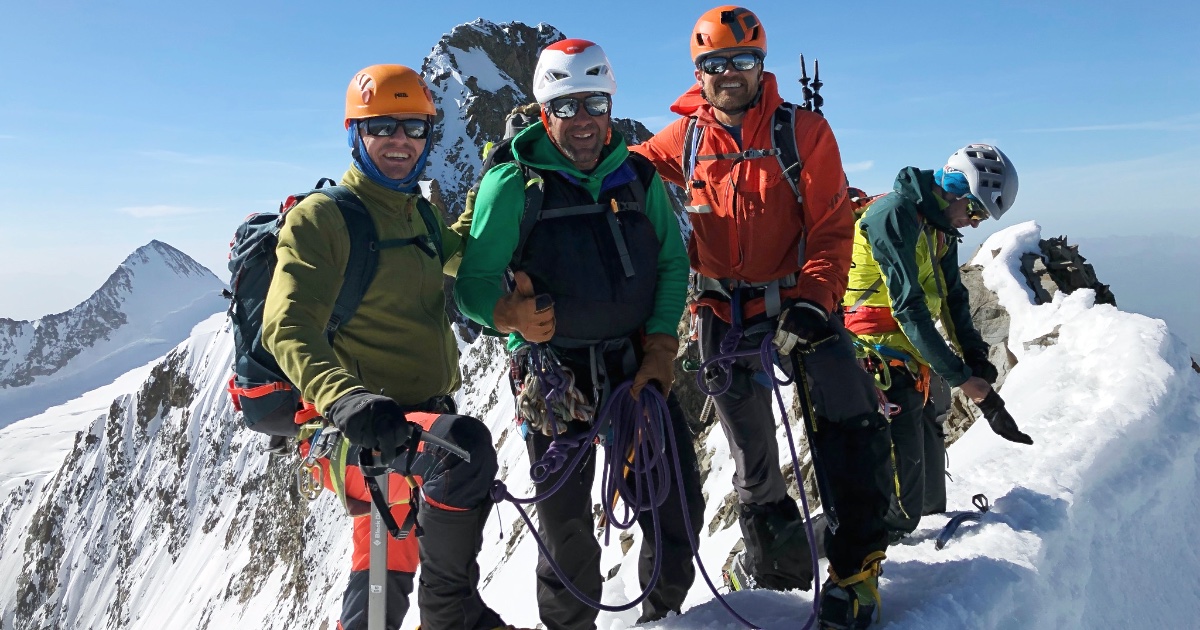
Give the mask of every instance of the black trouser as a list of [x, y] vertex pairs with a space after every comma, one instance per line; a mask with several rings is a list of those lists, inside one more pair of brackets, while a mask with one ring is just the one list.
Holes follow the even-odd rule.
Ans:
[[428, 442], [411, 460], [406, 452], [392, 461], [391, 468], [401, 474], [412, 474], [422, 478], [423, 499], [419, 507], [418, 522], [425, 531], [419, 540], [421, 569], [418, 584], [418, 602], [423, 630], [488, 630], [505, 625], [499, 616], [484, 603], [478, 591], [479, 571], [477, 557], [482, 545], [482, 533], [486, 518], [492, 507], [489, 492], [498, 470], [497, 458], [490, 432], [482, 422], [470, 416], [443, 414], [432, 418], [411, 413], [409, 418], [425, 426], [425, 430], [467, 450], [471, 456], [470, 463]]
[[[930, 395], [917, 390], [916, 380], [907, 368], [890, 366], [891, 386], [886, 392], [887, 400], [901, 409], [891, 419], [891, 431], [896, 473], [900, 488], [899, 498], [893, 492], [887, 516], [887, 525], [891, 530], [905, 534], [914, 532], [922, 515], [944, 512], [946, 499], [944, 428], [945, 414], [949, 407], [948, 388], [939, 376], [931, 374]], [[942, 391], [948, 395], [943, 400]]]
[[[342, 630], [368, 630], [369, 570], [351, 572], [344, 595], [340, 623]], [[409, 607], [409, 596], [413, 590], [413, 574], [399, 571], [387, 571], [387, 591], [386, 626], [387, 630], [399, 630]]]
[[[804, 363], [818, 423], [810, 444], [831, 496], [821, 496], [826, 506], [832, 504], [840, 522], [836, 532], [828, 532], [825, 538], [826, 554], [839, 576], [858, 574], [865, 556], [887, 548], [884, 520], [891, 492], [890, 439], [886, 420], [881, 413], [872, 377], [861, 368], [839, 318], [834, 317], [830, 323], [839, 333], [838, 339], [822, 344], [812, 353], [799, 355]], [[730, 444], [735, 467], [733, 484], [743, 505], [776, 505], [788, 500], [786, 484], [779, 466], [779, 447], [776, 440], [772, 389], [754, 378], [763, 369], [757, 356], [739, 359], [733, 366], [730, 390], [714, 398], [719, 419]], [[772, 582], [800, 589], [813, 579], [806, 539], [802, 536], [787, 545], [771, 544], [772, 531], [802, 532], [804, 528], [776, 526], [746, 542], [749, 555], [763, 558], [778, 557], [780, 547], [790, 547], [791, 567], [774, 562], [766, 576], [754, 571], [756, 580], [769, 586]], [[706, 359], [717, 354], [730, 325], [716, 317], [711, 308], [699, 310], [699, 332], [702, 357]], [[765, 335], [774, 333], [776, 321], [760, 316], [746, 322], [746, 331], [737, 349], [759, 348]], [[723, 374], [709, 374], [708, 387], [722, 383]], [[797, 510], [786, 510], [793, 519], [798, 519]], [[782, 362], [790, 369], [790, 357]]]
[[[636, 519], [644, 537], [639, 559], [639, 576], [643, 589], [649, 582], [655, 561], [661, 561], [661, 574], [652, 592], [642, 603], [642, 619], [660, 619], [670, 611], [679, 611], [695, 576], [689, 533], [685, 527], [679, 489], [674, 470], [676, 459], [681, 471], [693, 537], [698, 535], [702, 524], [704, 505], [692, 433], [674, 394], [667, 397], [671, 429], [674, 433], [677, 452], [671, 451], [668, 441], [665, 463], [670, 469], [671, 486], [668, 497], [658, 511], [662, 542], [661, 549], [655, 548], [653, 512], [643, 511]], [[593, 514], [592, 491], [598, 448], [587, 445], [591, 450], [559, 490], [536, 505], [539, 532], [553, 559], [567, 578], [583, 593], [595, 601], [600, 601], [602, 592], [600, 549]], [[550, 560], [542, 555], [537, 564], [537, 598], [541, 620], [548, 630], [582, 630], [594, 628], [598, 612], [572, 595], [551, 569]], [[591, 398], [590, 366], [573, 355], [563, 357], [563, 364], [575, 372], [579, 389]], [[538, 432], [532, 432], [527, 441], [530, 463], [538, 461], [550, 447], [552, 439]], [[628, 367], [609, 361], [608, 379], [614, 388], [633, 374]], [[565, 469], [535, 487], [538, 494], [548, 490], [566, 473]], [[584, 427], [572, 426], [572, 430], [587, 431]]]

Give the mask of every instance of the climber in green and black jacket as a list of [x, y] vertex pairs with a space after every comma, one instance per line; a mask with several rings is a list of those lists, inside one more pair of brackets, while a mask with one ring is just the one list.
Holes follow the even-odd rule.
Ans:
[[[878, 366], [889, 402], [901, 408], [891, 421], [898, 492], [894, 494], [887, 519], [893, 542], [914, 530], [923, 514], [945, 512], [944, 422], [949, 406], [949, 386], [958, 387], [978, 405], [998, 434], [1014, 442], [1033, 443], [1029, 437], [1019, 431], [992, 387], [998, 371], [989, 360], [989, 347], [972, 323], [968, 291], [960, 280], [958, 254], [959, 228], [976, 227], [989, 216], [999, 219], [1012, 205], [1018, 189], [1018, 176], [1007, 156], [991, 145], [971, 144], [953, 154], [942, 169], [934, 171], [906, 168], [898, 175], [893, 192], [871, 203], [857, 223], [848, 286], [843, 302], [846, 328], [855, 334]], [[949, 341], [937, 330], [939, 322]]]
[[[704, 507], [691, 433], [671, 389], [678, 344], [676, 329], [684, 309], [689, 266], [675, 215], [659, 176], [647, 161], [628, 152], [624, 137], [611, 126], [610, 109], [616, 84], [603, 49], [591, 42], [571, 38], [551, 45], [541, 53], [534, 77], [534, 94], [542, 109], [540, 120], [511, 139], [511, 160], [488, 170], [479, 187], [467, 244], [456, 282], [456, 299], [463, 313], [480, 324], [509, 334], [509, 348], [519, 355], [528, 343], [547, 343], [575, 375], [575, 390], [598, 409], [617, 386], [632, 378], [634, 397], [649, 383], [665, 393], [679, 452], [668, 452], [667, 467], [677, 458], [684, 474], [684, 491], [693, 528], [700, 527]], [[591, 490], [596, 458], [589, 457], [562, 489], [537, 505], [540, 532], [553, 559], [586, 595], [598, 601], [601, 595], [600, 548], [593, 531]], [[673, 486], [658, 512], [662, 529], [662, 548], [654, 549], [652, 511], [641, 512], [639, 523], [646, 535], [639, 572], [645, 587], [656, 557], [662, 561], [662, 575], [642, 607], [642, 622], [657, 619], [680, 609], [695, 576], [688, 536], [683, 520], [678, 486]], [[572, 596], [544, 560], [539, 562], [537, 594], [542, 622], [551, 629], [593, 629], [598, 612]], [[551, 435], [563, 427], [522, 414], [530, 459], [537, 462], [550, 447]], [[543, 196], [536, 216], [526, 217], [527, 187], [537, 186]], [[570, 433], [587, 432], [594, 417], [581, 417], [564, 424]], [[505, 293], [502, 280], [510, 268], [514, 273], [513, 291]], [[540, 495], [559, 479], [553, 476], [537, 487]]]

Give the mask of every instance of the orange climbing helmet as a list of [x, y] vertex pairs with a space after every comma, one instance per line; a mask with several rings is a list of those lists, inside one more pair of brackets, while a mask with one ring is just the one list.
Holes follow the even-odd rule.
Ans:
[[701, 16], [694, 27], [690, 46], [693, 62], [698, 63], [703, 56], [718, 51], [730, 49], [756, 50], [765, 58], [767, 51], [767, 42], [765, 30], [756, 15], [748, 9], [732, 5], [726, 5], [709, 10]]
[[368, 67], [358, 72], [349, 84], [346, 95], [345, 124], [348, 129], [352, 120], [396, 114], [417, 114], [436, 115], [432, 94], [420, 74], [405, 65], [381, 64]]

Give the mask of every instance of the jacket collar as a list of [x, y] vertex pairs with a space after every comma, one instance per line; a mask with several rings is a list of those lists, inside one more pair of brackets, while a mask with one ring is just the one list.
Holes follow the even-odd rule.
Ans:
[[914, 167], [908, 167], [900, 171], [894, 183], [895, 192], [915, 205], [919, 214], [929, 223], [937, 229], [952, 236], [962, 238], [962, 233], [951, 225], [944, 211], [945, 205], [933, 191], [934, 179], [932, 170], [921, 170]]

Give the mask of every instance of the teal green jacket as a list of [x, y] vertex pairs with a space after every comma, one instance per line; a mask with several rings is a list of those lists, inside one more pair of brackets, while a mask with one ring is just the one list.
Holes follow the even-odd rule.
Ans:
[[[494, 328], [493, 311], [496, 303], [504, 294], [501, 280], [518, 244], [525, 199], [525, 181], [519, 166], [510, 162], [493, 167], [483, 176], [475, 202], [474, 215], [455, 286], [455, 297], [461, 311], [477, 323]], [[660, 245], [654, 312], [645, 324], [646, 334], [662, 333], [674, 336], [685, 305], [689, 268], [689, 264], [677, 220], [664, 186], [656, 173], [651, 187], [646, 192], [645, 212], [655, 229]], [[589, 173], [582, 173], [552, 144], [542, 123], [537, 123], [520, 132], [513, 140], [512, 149], [517, 161], [535, 169], [564, 172], [579, 181], [597, 202], [604, 178], [618, 168], [630, 155], [624, 138], [614, 129], [597, 167]], [[510, 337], [510, 348], [522, 340], [515, 334]]]
[[[965, 353], [981, 350], [986, 356], [987, 348], [971, 319], [968, 291], [961, 281], [958, 259], [958, 242], [962, 234], [950, 224], [944, 212], [945, 202], [933, 193], [933, 172], [909, 167], [900, 172], [894, 184], [894, 192], [874, 202], [863, 216], [860, 223], [870, 245], [872, 256], [878, 264], [891, 299], [892, 314], [908, 339], [933, 370], [954, 386], [960, 385], [973, 374], [936, 329], [935, 322], [940, 319], [950, 338]], [[934, 262], [942, 277], [945, 291], [942, 301], [942, 313], [930, 313], [919, 277], [917, 245], [929, 227], [945, 233], [948, 251]]]

